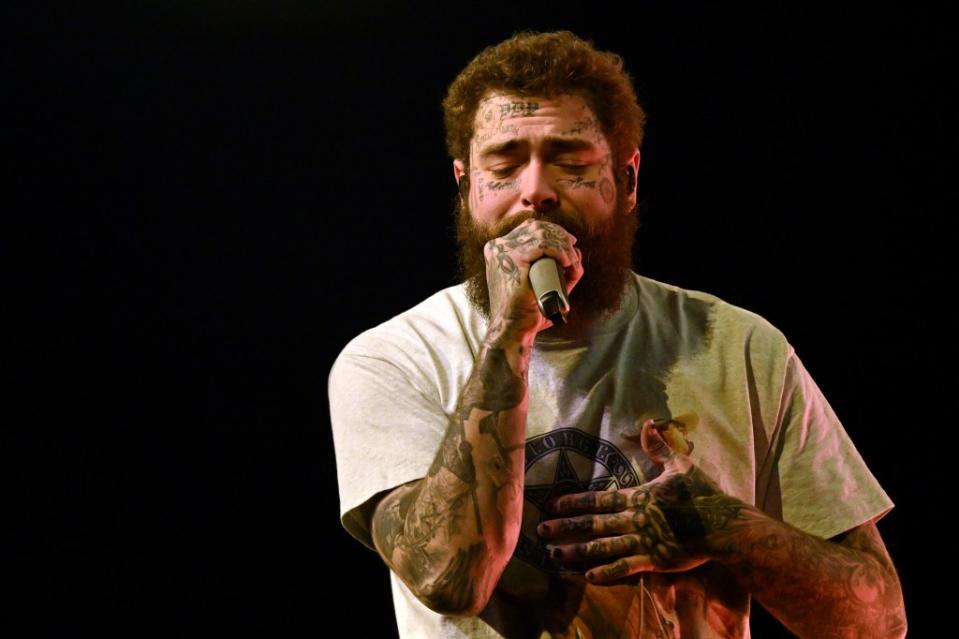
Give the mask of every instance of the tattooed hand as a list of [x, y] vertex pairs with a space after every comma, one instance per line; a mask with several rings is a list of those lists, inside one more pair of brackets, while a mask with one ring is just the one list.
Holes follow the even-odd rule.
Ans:
[[640, 437], [643, 448], [653, 460], [664, 465], [664, 472], [654, 480], [636, 488], [565, 495], [554, 500], [550, 505], [551, 512], [566, 517], [542, 522], [537, 529], [540, 536], [550, 541], [551, 558], [576, 566], [586, 563], [592, 566], [586, 573], [586, 579], [596, 583], [610, 582], [641, 571], [672, 572], [689, 570], [711, 559], [711, 552], [727, 528], [748, 506], [739, 500], [725, 494], [685, 455], [674, 452], [663, 439], [651, 419], [644, 423]]
[[583, 275], [582, 258], [580, 251], [575, 248], [576, 238], [560, 226], [544, 220], [528, 219], [504, 236], [491, 240], [485, 245], [486, 273], [490, 296], [490, 325], [487, 341], [493, 345], [504, 339], [522, 341], [551, 326], [551, 322], [543, 317], [539, 310], [529, 283], [529, 271], [531, 263], [544, 255], [554, 258], [565, 270], [567, 293], [571, 291]]

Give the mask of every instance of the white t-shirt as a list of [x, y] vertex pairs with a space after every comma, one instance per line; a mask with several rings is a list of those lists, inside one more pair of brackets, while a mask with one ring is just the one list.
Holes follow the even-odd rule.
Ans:
[[[587, 338], [576, 342], [537, 337], [530, 365], [523, 525], [519, 542], [488, 607], [478, 618], [447, 617], [430, 611], [391, 573], [396, 618], [401, 637], [553, 637], [578, 636], [736, 638], [748, 637], [749, 598], [723, 566], [713, 561], [685, 573], [649, 573], [621, 586], [595, 586], [551, 563], [534, 529], [543, 516], [540, 505], [554, 493], [632, 487], [655, 478], [661, 471], [626, 434], [635, 434], [644, 419], [672, 417], [686, 424], [685, 441], [691, 459], [726, 492], [811, 534], [827, 539], [888, 511], [893, 504], [867, 468], [830, 407], [782, 334], [761, 317], [704, 293], [682, 289], [633, 274], [619, 310], [596, 324]], [[414, 308], [356, 337], [342, 352], [330, 373], [329, 392], [343, 527], [370, 548], [371, 497], [425, 476], [444, 436], [485, 334], [486, 319], [468, 303], [463, 284], [440, 291]]]

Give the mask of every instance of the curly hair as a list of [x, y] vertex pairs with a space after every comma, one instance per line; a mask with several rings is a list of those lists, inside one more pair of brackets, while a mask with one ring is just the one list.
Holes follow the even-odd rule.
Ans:
[[523, 32], [480, 52], [453, 81], [443, 102], [447, 149], [451, 156], [469, 163], [470, 143], [473, 137], [476, 112], [481, 101], [490, 91], [500, 91], [518, 96], [551, 98], [567, 94], [581, 96], [594, 112], [611, 147], [615, 166], [625, 162], [633, 149], [641, 145], [646, 114], [639, 104], [629, 75], [624, 71], [622, 58], [614, 53], [599, 51], [590, 43], [567, 31], [549, 33]]

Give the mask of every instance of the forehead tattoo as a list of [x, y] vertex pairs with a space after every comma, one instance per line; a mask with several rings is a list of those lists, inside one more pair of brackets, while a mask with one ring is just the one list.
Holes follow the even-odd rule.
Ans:
[[481, 127], [493, 125], [504, 120], [509, 117], [528, 117], [534, 115], [540, 108], [540, 104], [535, 100], [518, 100], [502, 96], [494, 96], [484, 99], [480, 102], [477, 112]]
[[[494, 95], [482, 100], [478, 106], [473, 139], [471, 143], [471, 154], [476, 152], [487, 142], [494, 138], [501, 137], [507, 138], [518, 133], [519, 129], [516, 119], [531, 117], [542, 114], [543, 106], [537, 98], [521, 99], [512, 96]], [[568, 101], [564, 109], [570, 109], [575, 118], [569, 128], [558, 133], [562, 136], [576, 137], [587, 140], [599, 147], [605, 146], [606, 140], [601, 127], [585, 100], [577, 96], [565, 97], [572, 102], [571, 106]]]

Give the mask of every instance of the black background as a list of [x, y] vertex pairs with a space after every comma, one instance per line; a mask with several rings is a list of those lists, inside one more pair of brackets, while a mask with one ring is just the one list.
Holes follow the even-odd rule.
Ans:
[[[366, 4], [130, 2], [106, 10], [85, 5], [14, 11], [5, 20], [14, 37], [3, 44], [9, 177], [5, 241], [8, 317], [21, 320], [4, 341], [7, 487], [6, 572], [18, 594], [8, 603], [41, 633], [90, 628], [109, 635], [390, 636], [395, 633], [387, 570], [341, 529], [324, 383], [334, 357], [350, 338], [456, 281], [451, 225], [452, 177], [444, 147], [439, 104], [449, 82], [477, 51], [522, 29], [570, 29], [623, 56], [650, 117], [639, 178], [642, 222], [636, 252], [637, 270], [656, 279], [713, 293], [765, 316], [787, 334], [897, 507], [880, 525], [903, 581], [913, 637], [929, 636], [936, 613], [947, 601], [931, 583], [950, 548], [948, 461], [954, 404], [952, 288], [947, 281], [954, 250], [948, 222], [957, 209], [956, 169], [955, 24], [941, 8], [849, 9], [752, 5], [641, 3], [616, 9], [598, 5], [375, 6]], [[786, 636], [757, 612], [754, 636]]]

